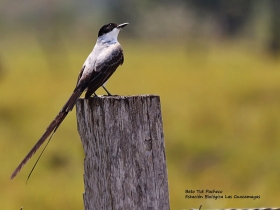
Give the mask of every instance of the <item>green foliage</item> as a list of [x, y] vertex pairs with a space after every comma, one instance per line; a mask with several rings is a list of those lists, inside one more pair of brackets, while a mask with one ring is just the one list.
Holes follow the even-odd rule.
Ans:
[[[279, 178], [280, 167], [278, 151], [280, 147], [280, 96], [280, 63], [247, 48], [240, 43], [227, 43], [216, 45], [207, 45], [202, 49], [194, 44], [190, 49], [184, 42], [170, 44], [158, 42], [154, 44], [148, 43], [135, 44], [134, 42], [122, 41], [125, 54], [125, 62], [112, 77], [107, 85], [111, 93], [122, 95], [159, 94], [161, 99], [168, 169], [171, 209], [188, 209], [192, 207], [198, 208], [201, 203], [204, 208], [253, 207], [278, 206]], [[9, 177], [15, 167], [36, 141], [67, 99], [75, 85], [77, 75], [82, 64], [92, 47], [88, 41], [77, 43], [65, 44], [65, 55], [57, 53], [55, 61], [45, 55], [33, 39], [24, 42], [16, 41], [5, 44], [9, 47], [3, 56], [5, 71], [0, 83], [0, 127], [1, 139], [0, 143], [2, 172], [0, 176], [0, 201], [2, 209], [38, 209], [83, 209], [82, 195], [83, 191], [83, 150], [76, 130], [75, 111], [71, 112], [56, 134], [42, 158], [27, 185], [25, 185], [26, 178], [38, 155], [33, 158], [13, 181], [9, 181]], [[255, 200], [185, 200], [185, 189], [213, 189], [222, 190], [227, 194], [261, 195], [261, 199]], [[97, 94], [104, 94], [103, 90], [99, 90]]]

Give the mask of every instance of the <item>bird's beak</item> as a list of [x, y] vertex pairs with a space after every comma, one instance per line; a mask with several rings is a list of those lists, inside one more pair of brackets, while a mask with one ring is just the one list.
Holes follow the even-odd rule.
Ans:
[[123, 24], [119, 24], [117, 27], [118, 29], [122, 29], [123, 28], [130, 23], [122, 23]]

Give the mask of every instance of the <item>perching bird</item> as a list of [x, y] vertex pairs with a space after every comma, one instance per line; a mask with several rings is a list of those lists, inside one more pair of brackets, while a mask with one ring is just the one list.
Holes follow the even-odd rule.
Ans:
[[[26, 156], [15, 170], [11, 176], [11, 180], [18, 174], [21, 169], [40, 147], [50, 135], [50, 139], [64, 119], [67, 116], [68, 112], [72, 110], [81, 94], [86, 90], [85, 99], [89, 98], [100, 87], [106, 82], [115, 71], [119, 65], [122, 65], [124, 61], [123, 51], [121, 46], [117, 39], [119, 33], [121, 29], [125, 27], [129, 23], [124, 23], [118, 25], [114, 23], [110, 23], [103, 26], [99, 31], [97, 41], [92, 51], [87, 58], [82, 67], [79, 74], [76, 86], [72, 94], [68, 100], [55, 118], [47, 128], [45, 132], [42, 136]], [[111, 94], [104, 88], [109, 95]], [[40, 155], [38, 159], [39, 161]], [[30, 176], [32, 170], [29, 175]]]

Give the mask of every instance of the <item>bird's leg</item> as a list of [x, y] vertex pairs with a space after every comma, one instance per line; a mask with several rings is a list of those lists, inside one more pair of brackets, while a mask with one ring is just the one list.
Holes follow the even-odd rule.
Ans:
[[94, 95], [94, 97], [98, 97], [96, 93], [95, 92], [91, 95]]
[[107, 92], [108, 96], [112, 96], [108, 90], [106, 89], [104, 85], [102, 85], [103, 89]]

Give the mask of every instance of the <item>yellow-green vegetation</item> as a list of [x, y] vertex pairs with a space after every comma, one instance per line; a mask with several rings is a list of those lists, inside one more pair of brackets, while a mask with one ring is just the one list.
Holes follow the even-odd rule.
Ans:
[[[147, 43], [136, 44], [132, 41], [121, 40], [125, 53], [125, 64], [120, 67], [107, 84], [108, 89], [115, 95], [159, 94], [161, 99], [169, 181], [171, 209], [181, 209], [198, 208], [201, 203], [204, 208], [252, 207], [279, 206], [280, 156], [278, 155], [280, 146], [280, 62], [239, 43], [208, 44], [204, 46], [183, 42], [170, 44], [159, 41], [153, 44]], [[10, 181], [9, 177], [13, 170], [37, 140], [70, 95], [75, 85], [76, 79], [81, 66], [94, 44], [87, 40], [63, 43], [63, 49], [54, 50], [51, 55], [47, 55], [33, 39], [23, 39], [4, 43], [1, 58], [3, 70], [0, 82], [0, 145], [1, 172], [0, 177], [0, 199], [1, 209], [18, 209], [22, 206], [26, 209], [83, 209], [83, 151], [76, 128], [75, 111], [70, 113], [54, 137], [26, 186], [25, 182], [28, 174], [39, 154], [35, 155], [14, 180]], [[260, 195], [261, 199], [185, 199], [185, 189], [193, 190], [202, 189], [223, 190], [223, 195]], [[105, 94], [100, 89], [97, 94]]]

